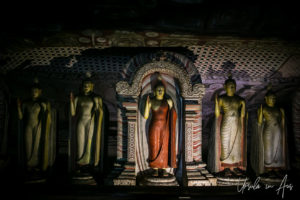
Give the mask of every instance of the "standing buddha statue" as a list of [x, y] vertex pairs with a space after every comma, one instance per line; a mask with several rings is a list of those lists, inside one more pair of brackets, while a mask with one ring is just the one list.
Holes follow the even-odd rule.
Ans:
[[215, 122], [212, 133], [211, 140], [212, 144], [210, 146], [208, 161], [208, 168], [213, 172], [218, 173], [218, 176], [226, 177], [239, 176], [243, 176], [244, 172], [246, 168], [246, 147], [245, 118], [246, 111], [245, 110], [245, 100], [241, 97], [235, 94], [236, 90], [236, 81], [230, 76], [225, 82], [224, 87], [226, 94], [219, 96], [219, 98], [216, 94], [215, 101]]
[[287, 166], [287, 147], [286, 134], [285, 113], [283, 109], [276, 106], [276, 96], [274, 91], [269, 88], [265, 96], [265, 105], [261, 105], [257, 112], [257, 123], [252, 136], [252, 142], [251, 163], [253, 168], [257, 175], [263, 174], [268, 176], [273, 174], [274, 175], [281, 176], [282, 171], [286, 170]]

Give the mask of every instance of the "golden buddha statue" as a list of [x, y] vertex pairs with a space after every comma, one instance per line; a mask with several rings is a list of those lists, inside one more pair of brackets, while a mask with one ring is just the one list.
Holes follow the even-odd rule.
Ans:
[[71, 91], [70, 96], [70, 106], [71, 116], [75, 118], [74, 122], [76, 137], [76, 166], [78, 174], [83, 171], [88, 172], [92, 166], [93, 167], [98, 166], [100, 158], [100, 149], [102, 130], [103, 115], [103, 111], [102, 98], [96, 95], [93, 91], [94, 85], [89, 75], [85, 80], [83, 80], [82, 86], [82, 93], [75, 97]]
[[236, 90], [236, 81], [230, 77], [225, 81], [224, 87], [226, 94], [219, 96], [219, 98], [216, 94], [215, 101], [215, 119], [216, 119], [211, 139], [212, 144], [210, 146], [208, 161], [208, 168], [213, 172], [220, 172], [219, 175], [229, 177], [235, 175], [241, 176], [246, 168], [246, 145], [245, 122], [245, 100], [241, 97], [235, 94]]
[[24, 139], [26, 167], [29, 172], [35, 172], [46, 171], [49, 165], [49, 157], [51, 153], [48, 146], [52, 144], [49, 141], [50, 138], [49, 135], [51, 131], [51, 126], [54, 126], [51, 122], [51, 108], [50, 103], [41, 97], [42, 90], [36, 78], [34, 83], [31, 89], [31, 99], [23, 102], [22, 104], [19, 98], [17, 101], [17, 107], [19, 120], [21, 120], [24, 128], [21, 133], [25, 137], [20, 139], [23, 141]]
[[257, 125], [253, 132], [252, 139], [252, 144], [251, 161], [252, 167], [258, 176], [259, 175], [265, 173], [265, 175], [275, 173], [274, 175], [281, 176], [280, 171], [287, 169], [287, 153], [286, 135], [285, 114], [283, 109], [276, 106], [276, 96], [274, 92], [269, 88], [265, 96], [265, 105], [261, 105], [257, 112]]
[[159, 169], [163, 169], [163, 176], [169, 176], [165, 169], [169, 167], [176, 168], [176, 162], [175, 131], [177, 115], [174, 107], [172, 99], [166, 98], [165, 95], [166, 90], [164, 85], [161, 80], [160, 75], [154, 89], [154, 94], [155, 98], [151, 99], [147, 96], [146, 104], [145, 105], [144, 118], [148, 119], [151, 110], [152, 116], [150, 122], [148, 135], [149, 139], [149, 166], [154, 169], [153, 176], [159, 176]]

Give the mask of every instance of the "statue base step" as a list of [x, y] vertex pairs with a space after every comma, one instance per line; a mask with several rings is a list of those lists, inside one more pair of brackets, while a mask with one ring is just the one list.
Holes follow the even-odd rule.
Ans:
[[176, 177], [172, 174], [168, 173], [164, 174], [162, 171], [157, 175], [159, 176], [154, 176], [153, 173], [154, 171], [151, 169], [147, 169], [149, 170], [146, 170], [140, 174], [139, 173], [138, 180], [139, 186], [179, 186], [178, 181], [177, 183]]
[[235, 178], [231, 177], [217, 177], [217, 185], [220, 186], [241, 186], [245, 184], [246, 182], [246, 184], [250, 184], [250, 180], [246, 177], [244, 176], [240, 176], [242, 177], [233, 177]]
[[187, 182], [188, 186], [216, 186], [217, 184], [217, 179], [204, 168], [201, 169], [187, 170]]
[[94, 178], [90, 173], [79, 173], [75, 175], [74, 175], [71, 180], [72, 184], [85, 185], [96, 185], [97, 183]]
[[25, 184], [31, 184], [40, 183], [44, 183], [46, 182], [46, 178], [44, 173], [42, 171], [38, 170], [31, 170], [33, 171], [28, 171], [26, 175], [25, 182]]
[[142, 179], [139, 184], [141, 186], [179, 186], [178, 182], [177, 181], [175, 176], [170, 174], [168, 174], [168, 176], [159, 177], [155, 177], [147, 174], [148, 175], [143, 176]]
[[274, 174], [268, 175], [264, 175], [266, 176], [262, 175], [260, 178], [260, 182], [264, 184], [275, 185], [280, 185], [284, 180], [287, 184], [290, 180], [289, 181], [288, 176], [286, 175], [273, 173]]
[[260, 181], [261, 182], [264, 184], [275, 185], [280, 185], [283, 179], [281, 178], [261, 178]]
[[117, 177], [113, 179], [113, 185], [122, 186], [135, 186], [136, 184], [136, 179], [135, 170], [133, 169], [124, 169]]
[[250, 183], [250, 182], [249, 178], [245, 175], [245, 171], [238, 169], [232, 171], [228, 169], [224, 169], [226, 170], [220, 172], [216, 174], [217, 181], [217, 185], [220, 186], [233, 186], [242, 185], [246, 183]]
[[205, 163], [201, 161], [199, 162], [192, 162], [186, 163], [186, 168], [187, 182], [187, 186], [216, 186], [217, 184], [217, 179], [211, 174], [209, 172], [206, 168], [206, 163]]
[[44, 178], [37, 178], [35, 179], [29, 179], [25, 181], [25, 184], [30, 184], [45, 183], [46, 181], [46, 179]]

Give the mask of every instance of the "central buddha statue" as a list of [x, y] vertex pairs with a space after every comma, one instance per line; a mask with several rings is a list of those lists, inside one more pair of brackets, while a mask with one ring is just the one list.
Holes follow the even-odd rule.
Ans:
[[166, 88], [162, 81], [160, 75], [157, 82], [154, 87], [154, 98], [150, 99], [149, 94], [147, 97], [144, 114], [144, 118], [148, 119], [151, 111], [152, 115], [148, 131], [149, 143], [149, 166], [154, 170], [152, 175], [156, 177], [159, 176], [159, 169], [161, 169], [163, 176], [169, 176], [165, 169], [169, 167], [173, 168], [177, 168], [176, 161], [176, 151], [175, 142], [176, 138], [175, 133], [176, 122], [177, 116], [172, 99], [166, 97]]

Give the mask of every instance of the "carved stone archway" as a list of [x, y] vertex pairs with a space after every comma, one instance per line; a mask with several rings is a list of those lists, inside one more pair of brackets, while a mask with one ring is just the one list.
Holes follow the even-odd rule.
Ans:
[[180, 89], [180, 92], [183, 99], [183, 107], [184, 111], [182, 117], [184, 122], [183, 126], [184, 148], [184, 165], [187, 171], [188, 181], [187, 180], [189, 186], [196, 185], [214, 185], [214, 181], [213, 176], [209, 174], [205, 168], [206, 164], [202, 162], [202, 151], [201, 153], [202, 139], [201, 131], [202, 123], [202, 106], [201, 102], [205, 92], [205, 88], [203, 84], [199, 83], [192, 85], [188, 73], [178, 65], [171, 62], [160, 60], [162, 61], [153, 61], [142, 66], [140, 68], [136, 73], [131, 84], [125, 81], [118, 82], [116, 86], [116, 90], [119, 102], [118, 114], [117, 159], [121, 163], [118, 167], [122, 171], [120, 175], [113, 180], [114, 185], [136, 185], [136, 158], [135, 153], [138, 119], [137, 119], [139, 95], [140, 95], [143, 79], [147, 76], [156, 72], [167, 74], [178, 80]]

